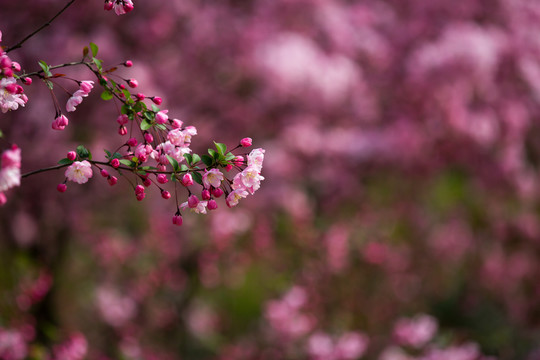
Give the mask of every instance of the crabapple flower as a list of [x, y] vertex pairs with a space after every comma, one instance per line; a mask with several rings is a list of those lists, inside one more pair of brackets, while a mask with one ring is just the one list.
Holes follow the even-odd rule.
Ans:
[[2, 166], [0, 172], [0, 205], [3, 205], [7, 200], [4, 191], [5, 191], [16, 186], [20, 186], [20, 182], [21, 176], [20, 172], [21, 156], [21, 151], [15, 144], [11, 149], [5, 150], [2, 154]]
[[260, 188], [260, 182], [265, 179], [259, 174], [259, 169], [253, 166], [249, 166], [234, 177], [232, 187], [234, 189], [243, 189], [248, 190], [250, 194], [254, 194], [254, 192]]
[[256, 149], [252, 150], [248, 156], [247, 163], [248, 167], [253, 166], [259, 169], [259, 170], [262, 169], [263, 162], [264, 160], [264, 156], [265, 150], [261, 148]]
[[52, 128], [55, 130], [64, 130], [66, 126], [67, 126], [69, 122], [68, 118], [64, 115], [62, 114], [55, 119], [52, 124]]
[[157, 124], [165, 124], [168, 120], [168, 116], [167, 114], [168, 110], [164, 110], [156, 113], [155, 118]]
[[189, 209], [193, 212], [200, 214], [207, 214], [207, 208], [208, 202], [206, 201], [199, 201], [194, 205], [196, 206], [190, 206], [189, 201], [192, 198], [190, 197], [187, 202], [182, 203], [180, 206], [183, 210], [188, 209]]
[[122, 15], [127, 13], [133, 10], [134, 6], [132, 1], [130, 0], [115, 0], [113, 6], [116, 15]]
[[76, 161], [65, 170], [65, 175], [68, 180], [73, 181], [79, 184], [82, 184], [87, 182], [89, 178], [91, 178], [93, 174], [92, 172], [91, 165], [88, 161], [84, 160], [85, 161]]
[[10, 110], [17, 110], [20, 106], [24, 107], [27, 101], [26, 95], [19, 91], [13, 89], [16, 84], [15, 78], [11, 77], [7, 77], [0, 80], [0, 108], [3, 113], [5, 113]]
[[227, 206], [231, 208], [237, 205], [240, 199], [247, 197], [248, 193], [245, 189], [236, 189], [234, 190], [227, 196], [226, 201]]
[[87, 97], [91, 90], [92, 90], [94, 82], [92, 81], [82, 81], [80, 84], [80, 88], [69, 98], [66, 104], [66, 109], [68, 112], [72, 112], [76, 110], [76, 108], [75, 107], [79, 105], [83, 101], [83, 97]]
[[224, 176], [222, 172], [215, 168], [210, 170], [206, 170], [202, 177], [202, 180], [204, 187], [208, 188], [211, 186], [215, 188], [219, 188], [224, 178]]

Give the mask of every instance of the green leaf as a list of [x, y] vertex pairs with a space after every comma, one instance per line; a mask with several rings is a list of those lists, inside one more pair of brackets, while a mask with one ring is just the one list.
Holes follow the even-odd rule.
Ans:
[[152, 104], [152, 110], [157, 113], [158, 112], [161, 110], [154, 104]]
[[113, 94], [110, 91], [106, 90], [101, 93], [101, 99], [102, 99], [106, 101], [111, 100], [113, 98]]
[[38, 63], [44, 72], [47, 76], [52, 76], [51, 72], [50, 71], [49, 65], [43, 60], [42, 60], [38, 62]]
[[53, 83], [51, 81], [47, 80], [45, 80], [45, 82], [47, 86], [50, 90], [53, 90]]
[[180, 167], [180, 171], [183, 172], [187, 172], [189, 170], [188, 166], [187, 166], [184, 164], [183, 163]]
[[199, 162], [200, 160], [201, 162], [201, 158], [198, 154], [194, 154], [193, 153], [192, 158], [191, 164], [195, 164]]
[[215, 145], [217, 150], [220, 155], [224, 155], [226, 153], [227, 149], [226, 145], [222, 143], [218, 143], [214, 142]]
[[60, 165], [64, 165], [71, 164], [73, 163], [73, 161], [68, 159], [69, 158], [64, 158], [58, 161], [59, 166]]
[[138, 102], [137, 101], [133, 107], [133, 111], [138, 112], [142, 111], [143, 109], [146, 110], [146, 106], [143, 102], [139, 101]]
[[134, 163], [130, 160], [126, 159], [120, 159], [119, 162], [124, 165], [131, 167], [133, 167]]
[[90, 45], [90, 46], [92, 53], [93, 57], [97, 56], [98, 50], [98, 46], [95, 44], [91, 42]]
[[140, 128], [144, 131], [150, 129], [152, 126], [151, 122], [150, 124], [146, 119], [143, 119], [141, 122]]
[[90, 151], [83, 146], [84, 145], [79, 145], [76, 149], [76, 151], [78, 155], [81, 159], [91, 159], [91, 155]]
[[105, 157], [110, 158], [111, 158], [111, 152], [105, 149], [104, 148], [104, 152], [105, 152], [107, 156]]
[[186, 161], [187, 163], [191, 165], [192, 161], [192, 155], [187, 153], [182, 156], [186, 159]]
[[120, 153], [116, 152], [112, 155], [112, 159], [121, 159], [123, 157]]
[[128, 114], [132, 112], [132, 110], [131, 106], [127, 105], [123, 104], [125, 105], [122, 105], [121, 109], [121, 113], [124, 114]]
[[228, 161], [232, 160], [236, 158], [236, 156], [230, 152], [226, 154], [225, 159], [227, 161]]
[[208, 152], [210, 156], [214, 159], [217, 159], [218, 158], [217, 154], [218, 155], [215, 150], [211, 149], [208, 149]]
[[207, 167], [211, 167], [213, 165], [214, 161], [213, 157], [209, 156], [210, 155], [203, 154], [202, 157], [202, 161]]
[[192, 172], [192, 176], [194, 181], [201, 185], [202, 185], [202, 175], [198, 172]]
[[163, 124], [156, 124], [155, 127], [160, 130], [164, 130], [163, 131], [167, 130], [166, 126]]
[[93, 62], [94, 62], [99, 71], [102, 71], [102, 61], [96, 58], [93, 58]]
[[180, 169], [179, 165], [177, 160], [168, 155], [166, 155], [171, 165], [172, 165], [175, 172], [178, 172]]
[[144, 111], [143, 114], [144, 117], [150, 121], [153, 121], [155, 117], [155, 114], [153, 112], [149, 111]]

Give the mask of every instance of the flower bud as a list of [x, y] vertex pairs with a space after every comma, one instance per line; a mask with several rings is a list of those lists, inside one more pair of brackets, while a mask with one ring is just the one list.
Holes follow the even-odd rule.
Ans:
[[108, 178], [109, 176], [109, 174], [107, 170], [106, 169], [102, 169], [100, 172], [101, 176], [106, 177]]
[[171, 196], [170, 192], [166, 191], [162, 191], [161, 194], [162, 198], [165, 199], [169, 199]]
[[201, 196], [203, 200], [210, 200], [211, 196], [210, 191], [208, 189], [204, 189], [202, 192]]
[[26, 77], [22, 79], [23, 83], [26, 85], [31, 85], [32, 83], [32, 79], [28, 77]]
[[116, 159], [112, 159], [110, 162], [110, 163], [113, 168], [117, 168], [121, 165], [120, 164], [119, 160], [115, 158]]
[[156, 123], [159, 124], [164, 124], [168, 121], [168, 117], [166, 113], [166, 111], [159, 111], [155, 116]]
[[145, 193], [143, 192], [144, 193], [140, 193], [136, 194], [136, 197], [138, 201], [142, 201], [145, 197]]
[[147, 187], [151, 186], [152, 184], [151, 180], [147, 178], [148, 179], [144, 179], [143, 182], [144, 186]]
[[63, 183], [59, 184], [58, 183], [57, 189], [59, 192], [64, 193], [67, 189], [67, 185]]
[[168, 179], [166, 174], [158, 174], [157, 177], [157, 182], [161, 184], [164, 184], [168, 182]]
[[136, 138], [130, 138], [127, 142], [127, 144], [132, 147], [133, 147], [137, 146], [138, 142]]
[[74, 161], [76, 159], [77, 155], [75, 151], [71, 151], [67, 153], [67, 157], [70, 161]]
[[138, 87], [138, 81], [135, 79], [129, 79], [127, 82], [129, 87], [134, 88]]
[[231, 169], [232, 171], [233, 166], [231, 164], [227, 164], [225, 167], [225, 169], [228, 173]]
[[212, 195], [217, 198], [221, 197], [223, 194], [223, 190], [220, 188], [216, 188], [212, 189]]
[[122, 136], [127, 135], [127, 128], [125, 126], [121, 126], [118, 131], [118, 134]]
[[105, 1], [104, 6], [104, 10], [109, 11], [113, 9], [113, 3], [109, 1]]
[[124, 125], [128, 123], [129, 118], [126, 114], [122, 114], [118, 116], [116, 120], [119, 125]]
[[172, 222], [173, 224], [179, 226], [181, 226], [183, 222], [182, 216], [180, 215], [175, 215], [174, 217], [173, 215]]
[[213, 210], [217, 209], [218, 206], [216, 201], [212, 199], [210, 200], [209, 201], [207, 206], [209, 210]]
[[183, 123], [182, 121], [177, 119], [173, 119], [172, 122], [172, 127], [178, 129], [182, 127]]
[[142, 185], [137, 185], [135, 188], [135, 193], [137, 194], [144, 193], [145, 189]]
[[142, 93], [138, 93], [137, 92], [136, 97], [138, 101], [143, 101], [145, 99], [145, 95]]
[[182, 177], [182, 184], [187, 187], [193, 185], [193, 180], [192, 176], [189, 172]]
[[252, 139], [248, 137], [245, 137], [247, 138], [243, 138], [240, 142], [240, 145], [243, 147], [248, 147], [252, 145]]
[[188, 199], [188, 207], [191, 208], [196, 208], [199, 203], [199, 200], [196, 195], [190, 195]]
[[146, 142], [150, 143], [153, 142], [154, 138], [153, 138], [152, 134], [151, 134], [147, 132], [144, 133], [144, 138]]
[[153, 97], [151, 98], [153, 102], [157, 105], [161, 105], [162, 103], [162, 98], [160, 97], [154, 96], [156, 97]]
[[125, 60], [124, 66], [127, 67], [131, 67], [133, 66], [133, 62], [131, 60], [127, 60], [126, 62]]
[[114, 186], [117, 183], [118, 179], [114, 176], [109, 176], [107, 180], [110, 185], [110, 186]]

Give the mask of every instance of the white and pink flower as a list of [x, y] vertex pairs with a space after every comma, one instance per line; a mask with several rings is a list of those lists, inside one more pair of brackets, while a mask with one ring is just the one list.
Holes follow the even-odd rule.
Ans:
[[215, 169], [206, 170], [202, 177], [202, 181], [205, 188], [210, 188], [210, 186], [216, 188], [220, 187], [221, 183], [224, 179], [224, 176], [222, 172], [217, 169], [213, 168]]
[[15, 78], [11, 77], [7, 77], [0, 80], [0, 108], [3, 113], [5, 113], [10, 110], [17, 110], [20, 106], [24, 107], [28, 99], [25, 94], [20, 91], [16, 84]]
[[73, 181], [79, 184], [85, 183], [94, 175], [91, 168], [91, 164], [86, 160], [83, 161], [76, 161], [65, 170], [65, 175], [68, 180]]

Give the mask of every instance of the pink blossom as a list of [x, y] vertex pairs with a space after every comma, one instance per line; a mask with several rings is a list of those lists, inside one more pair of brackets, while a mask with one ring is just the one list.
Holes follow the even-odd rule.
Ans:
[[127, 82], [129, 86], [129, 87], [134, 88], [138, 87], [138, 81], [135, 79], [129, 79]]
[[406, 345], [418, 348], [423, 346], [433, 338], [437, 331], [438, 325], [435, 319], [431, 316], [423, 314], [420, 314], [411, 319], [403, 318], [397, 321], [394, 327], [394, 335], [398, 344]]
[[188, 174], [184, 174], [181, 181], [184, 186], [190, 186], [194, 184], [194, 182], [191, 173], [186, 173]]
[[26, 358], [28, 353], [28, 348], [23, 336], [21, 332], [13, 330], [7, 330], [0, 328], [0, 358], [8, 360], [21, 360]]
[[157, 177], [157, 182], [161, 184], [164, 184], [168, 182], [169, 181], [166, 174], [158, 174]]
[[83, 100], [82, 96], [80, 96], [72, 95], [68, 100], [66, 104], [66, 108], [67, 112], [72, 112], [76, 110], [76, 108], [75, 107], [79, 105]]
[[16, 167], [20, 168], [21, 164], [21, 149], [19, 148], [15, 145], [13, 145], [11, 149], [6, 150], [2, 153], [1, 160], [2, 161], [1, 166], [3, 168]]
[[84, 94], [88, 95], [91, 91], [93, 87], [94, 82], [92, 81], [88, 81], [88, 80], [86, 81], [82, 81], [80, 84], [80, 89]]
[[212, 199], [208, 201], [208, 205], [207, 206], [209, 210], [214, 210], [218, 208], [217, 202], [214, 200]]
[[[191, 195], [187, 202], [182, 203], [180, 206], [181, 209], [186, 210], [184, 209], [189, 209], [193, 212], [200, 214], [206, 214], [207, 212], [207, 208], [208, 202], [206, 201], [200, 201], [196, 202], [191, 198], [193, 197], [197, 198], [196, 197], [195, 195]], [[189, 200], [192, 200], [190, 204]]]
[[208, 188], [212, 187], [211, 186], [215, 188], [219, 188], [224, 178], [224, 176], [222, 172], [217, 169], [213, 168], [215, 169], [206, 170], [202, 177], [202, 180], [204, 187]]
[[235, 189], [228, 195], [226, 199], [226, 203], [228, 207], [233, 207], [237, 205], [240, 199], [247, 197], [248, 193], [246, 190], [242, 189]]
[[260, 170], [262, 169], [262, 167], [264, 159], [265, 150], [261, 148], [256, 149], [252, 150], [248, 156], [248, 158], [247, 162], [248, 166], [252, 166]]
[[123, 125], [127, 124], [129, 119], [128, 115], [124, 114], [122, 114], [118, 116], [116, 121], [119, 125]]
[[158, 111], [155, 116], [156, 123], [159, 124], [165, 124], [168, 120], [167, 110], [162, 110], [164, 111]]
[[252, 145], [252, 139], [248, 137], [247, 138], [243, 138], [240, 142], [240, 145], [243, 147], [248, 147]]
[[81, 334], [74, 334], [65, 342], [61, 344], [54, 347], [55, 360], [83, 360], [85, 357], [87, 352], [88, 346], [86, 338]]
[[10, 167], [6, 168], [2, 168], [0, 171], [0, 192], [3, 192], [7, 190], [16, 186], [20, 186], [20, 182], [21, 176], [20, 169], [17, 167]]
[[68, 180], [73, 181], [79, 184], [82, 184], [87, 182], [89, 178], [91, 178], [93, 174], [92, 172], [91, 165], [87, 160], [82, 161], [76, 161], [65, 170], [65, 175]]
[[161, 105], [162, 101], [162, 98], [160, 97], [154, 96], [156, 97], [152, 97], [152, 101], [157, 105]]
[[349, 332], [342, 335], [341, 336], [336, 343], [334, 351], [338, 359], [348, 360], [352, 360], [360, 358], [365, 352], [367, 348], [368, 342], [367, 336], [363, 334], [356, 332]]
[[5, 88], [9, 87], [11, 85], [15, 85], [16, 81], [13, 77], [8, 77], [0, 79], [0, 108], [3, 113], [5, 113], [10, 110], [17, 110], [20, 106], [24, 107], [28, 99], [22, 94], [12, 93]]
[[172, 223], [178, 226], [181, 226], [183, 222], [182, 216], [180, 215], [174, 215], [172, 219]]
[[98, 309], [102, 318], [109, 324], [115, 327], [119, 327], [125, 324], [134, 317], [137, 309], [135, 301], [130, 297], [117, 291], [110, 287], [106, 286], [100, 288], [97, 290], [96, 299]]
[[171, 195], [169, 191], [165, 191], [165, 190], [161, 192], [161, 194], [162, 198], [167, 199], [168, 199], [172, 196]]

